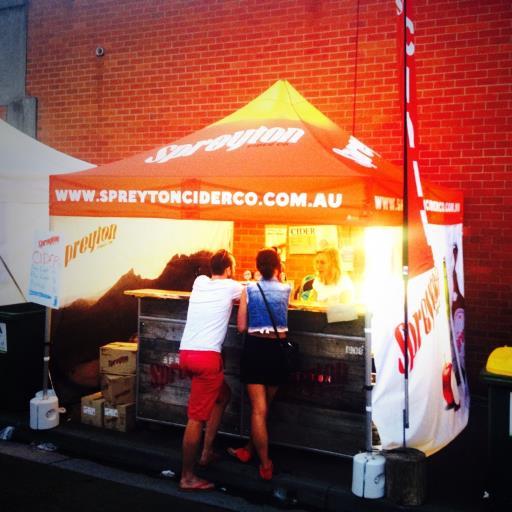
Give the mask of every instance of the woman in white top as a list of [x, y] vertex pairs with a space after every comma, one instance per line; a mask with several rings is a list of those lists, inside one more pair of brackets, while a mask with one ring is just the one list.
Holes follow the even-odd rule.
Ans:
[[[317, 252], [314, 260], [315, 276], [313, 280], [310, 284], [310, 290], [305, 298], [306, 293], [303, 293], [303, 297], [309, 302], [319, 302], [329, 304], [350, 304], [354, 302], [354, 289], [353, 284], [350, 278], [347, 274], [342, 274], [339, 253], [335, 247], [326, 247]], [[306, 288], [307, 282], [302, 292], [307, 292]]]

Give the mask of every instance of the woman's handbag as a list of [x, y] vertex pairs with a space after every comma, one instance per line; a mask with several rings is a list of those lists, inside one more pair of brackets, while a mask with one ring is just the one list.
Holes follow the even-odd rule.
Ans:
[[280, 345], [283, 351], [286, 370], [288, 374], [294, 373], [300, 370], [300, 358], [299, 345], [295, 342], [287, 338], [285, 339], [279, 340]]
[[280, 338], [274, 318], [265, 295], [259, 283], [256, 283], [260, 291], [271, 320], [278, 341], [283, 353], [284, 362], [287, 373], [294, 373], [300, 369], [300, 358], [299, 345], [288, 338]]

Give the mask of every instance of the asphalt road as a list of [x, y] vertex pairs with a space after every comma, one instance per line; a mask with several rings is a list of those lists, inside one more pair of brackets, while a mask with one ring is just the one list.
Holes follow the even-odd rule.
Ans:
[[177, 511], [212, 512], [231, 510], [251, 512], [260, 511], [270, 512], [276, 510], [271, 506], [252, 504], [240, 498], [228, 495], [219, 491], [203, 493], [186, 493], [180, 492], [174, 479], [164, 479], [133, 473], [84, 460], [71, 458], [54, 452], [46, 452], [27, 445], [0, 441], [0, 512], [7, 512], [143, 512]]

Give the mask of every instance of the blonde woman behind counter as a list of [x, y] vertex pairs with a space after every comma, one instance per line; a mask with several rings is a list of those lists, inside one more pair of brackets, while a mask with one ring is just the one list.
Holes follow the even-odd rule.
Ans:
[[297, 298], [303, 301], [321, 303], [328, 305], [337, 304], [353, 304], [355, 300], [355, 292], [353, 283], [348, 274], [342, 272], [341, 268], [339, 252], [336, 247], [326, 247], [316, 253], [313, 263], [315, 274], [305, 277], [298, 292]]

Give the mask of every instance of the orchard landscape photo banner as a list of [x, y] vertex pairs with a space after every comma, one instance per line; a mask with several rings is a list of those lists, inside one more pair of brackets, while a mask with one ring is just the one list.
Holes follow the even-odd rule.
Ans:
[[61, 305], [66, 306], [78, 299], [98, 299], [120, 279], [129, 272], [145, 280], [155, 280], [160, 276], [173, 257], [188, 256], [202, 251], [211, 252], [221, 248], [232, 249], [233, 226], [231, 222], [183, 221], [169, 219], [132, 219], [108, 217], [104, 218], [85, 218], [58, 217], [52, 219], [52, 227], [61, 234], [65, 242], [61, 298]]
[[99, 384], [98, 348], [113, 341], [127, 341], [137, 336], [137, 302], [123, 293], [127, 290], [149, 288], [170, 290], [183, 289], [190, 290], [197, 275], [208, 272], [210, 255], [220, 248], [232, 249], [234, 223], [225, 221], [189, 221], [153, 218], [89, 217], [51, 217], [54, 232], [62, 239], [63, 251], [60, 279], [60, 309], [53, 312], [52, 327], [51, 359], [53, 379], [61, 400], [71, 402], [83, 394], [83, 388], [96, 388]]
[[[145, 267], [153, 258], [151, 244], [160, 244], [169, 239], [173, 242], [164, 252], [177, 255], [179, 243], [194, 245], [187, 252], [211, 248], [227, 242], [228, 232], [214, 236], [215, 228], [196, 233], [180, 225], [210, 225], [252, 222], [275, 225], [340, 225], [363, 227], [371, 235], [373, 229], [386, 228], [397, 231], [401, 230], [403, 207], [403, 174], [400, 168], [382, 159], [378, 152], [341, 129], [297, 92], [287, 81], [280, 80], [248, 104], [217, 122], [172, 143], [120, 161], [82, 172], [50, 176], [50, 212], [53, 230], [65, 233], [67, 266], [63, 273], [64, 303], [92, 294], [99, 298], [95, 310], [101, 312], [103, 283], [92, 290], [90, 281], [96, 279], [118, 283], [117, 277], [133, 288], [160, 287], [154, 281], [132, 278], [155, 276], [155, 271]], [[459, 287], [463, 287], [461, 238], [462, 234], [463, 200], [461, 191], [422, 182], [424, 211], [436, 266], [417, 288], [419, 328], [410, 360], [411, 414], [410, 445], [432, 453], [446, 444], [464, 427], [467, 409], [445, 405], [443, 382], [443, 359], [450, 360], [450, 341], [442, 263], [444, 257], [450, 273], [453, 260], [451, 243], [457, 243]], [[403, 320], [403, 290], [385, 287], [374, 291], [374, 348], [378, 378], [374, 396], [374, 417], [384, 448], [400, 445], [402, 439], [403, 377], [403, 346], [399, 337]], [[376, 274], [382, 275], [386, 271], [384, 253], [394, 249], [374, 249]], [[139, 270], [120, 276], [120, 269], [133, 267]], [[66, 285], [66, 274], [73, 277]]]

